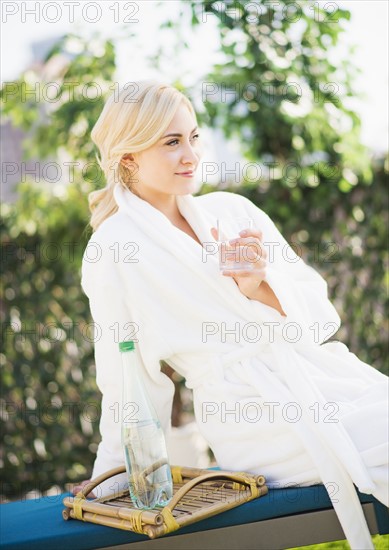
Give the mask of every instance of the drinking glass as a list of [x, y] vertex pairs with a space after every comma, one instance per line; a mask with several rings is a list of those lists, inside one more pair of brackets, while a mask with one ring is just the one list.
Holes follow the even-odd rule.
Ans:
[[238, 244], [229, 244], [229, 240], [240, 237], [239, 232], [245, 229], [252, 229], [253, 225], [253, 219], [246, 217], [224, 217], [217, 219], [217, 227], [218, 237], [217, 235], [219, 258], [219, 269], [222, 271], [227, 270], [240, 271], [253, 269], [255, 260], [249, 258], [248, 254], [249, 246], [238, 246]]

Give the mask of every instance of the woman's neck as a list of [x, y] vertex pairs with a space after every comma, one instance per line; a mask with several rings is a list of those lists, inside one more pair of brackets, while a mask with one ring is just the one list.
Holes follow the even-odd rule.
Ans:
[[146, 201], [152, 206], [157, 209], [162, 213], [174, 224], [179, 223], [183, 218], [178, 208], [176, 197], [175, 195], [143, 193], [142, 194], [141, 198]]

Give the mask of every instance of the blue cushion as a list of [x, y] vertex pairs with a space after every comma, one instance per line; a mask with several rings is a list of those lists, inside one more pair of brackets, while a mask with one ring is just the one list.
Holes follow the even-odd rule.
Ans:
[[[62, 514], [63, 507], [62, 499], [70, 494], [66, 493], [56, 496], [15, 502], [1, 505], [0, 509], [1, 531], [1, 550], [40, 550], [44, 548], [55, 548], [59, 550], [73, 548], [84, 550], [107, 546], [112, 546], [137, 541], [148, 540], [148, 537], [130, 532], [75, 520], [64, 521]], [[181, 529], [167, 536], [254, 522], [272, 518], [331, 508], [331, 502], [323, 485], [316, 485], [311, 487], [278, 489], [272, 490], [266, 495], [235, 508]], [[359, 494], [361, 502], [374, 502], [381, 535], [389, 532], [389, 523], [386, 508], [370, 495]]]

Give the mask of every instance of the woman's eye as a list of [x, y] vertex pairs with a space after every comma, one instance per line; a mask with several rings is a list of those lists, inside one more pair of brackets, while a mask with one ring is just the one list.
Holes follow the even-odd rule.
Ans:
[[[174, 145], [178, 143], [179, 141], [180, 140], [177, 139], [173, 140], [167, 143], [167, 145]], [[200, 136], [199, 134], [195, 134], [192, 138], [193, 139], [195, 138], [199, 138]]]

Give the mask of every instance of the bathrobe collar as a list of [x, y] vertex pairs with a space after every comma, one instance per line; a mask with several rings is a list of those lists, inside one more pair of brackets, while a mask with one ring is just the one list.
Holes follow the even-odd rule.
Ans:
[[[149, 222], [150, 226], [164, 228], [171, 234], [174, 232], [178, 238], [182, 237], [187, 241], [188, 245], [191, 244], [194, 250], [198, 249], [202, 252], [200, 246], [194, 239], [178, 228], [160, 211], [145, 200], [139, 197], [128, 189], [124, 189], [120, 184], [116, 184], [114, 191], [114, 197], [120, 211], [126, 213], [132, 217], [138, 212]], [[196, 198], [189, 194], [184, 195], [177, 195], [176, 199], [177, 203], [178, 209], [182, 215], [187, 221], [204, 247], [209, 244], [216, 249], [216, 241], [213, 237], [210, 230], [212, 226], [216, 226], [216, 219], [210, 214], [205, 212], [197, 203]], [[217, 254], [215, 254], [215, 260], [217, 260]]]

